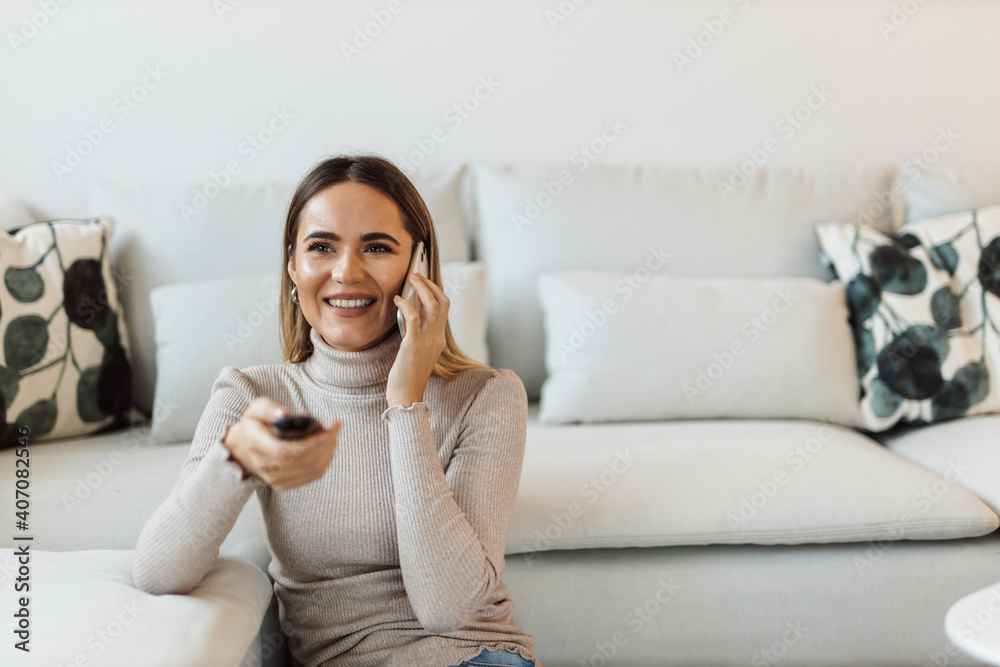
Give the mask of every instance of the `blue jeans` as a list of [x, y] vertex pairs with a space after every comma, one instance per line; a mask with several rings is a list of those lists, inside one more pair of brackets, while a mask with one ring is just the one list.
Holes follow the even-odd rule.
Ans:
[[528, 660], [515, 653], [503, 650], [494, 650], [492, 651], [484, 649], [481, 653], [470, 660], [462, 662], [458, 667], [480, 667], [503, 666], [526, 667], [535, 667], [535, 662], [532, 660]]

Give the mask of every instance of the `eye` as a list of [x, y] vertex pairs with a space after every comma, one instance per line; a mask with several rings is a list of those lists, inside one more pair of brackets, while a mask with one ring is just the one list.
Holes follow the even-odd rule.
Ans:
[[328, 244], [321, 242], [312, 242], [307, 248], [307, 252], [310, 252], [317, 248], [329, 248]]
[[379, 252], [375, 254], [380, 254], [383, 252], [392, 252], [392, 248], [387, 245], [383, 243], [374, 243], [367, 248], [371, 249], [379, 249]]

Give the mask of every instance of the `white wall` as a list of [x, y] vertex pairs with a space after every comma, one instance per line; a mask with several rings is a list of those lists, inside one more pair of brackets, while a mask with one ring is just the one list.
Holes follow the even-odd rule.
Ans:
[[[568, 162], [577, 146], [597, 136], [608, 117], [628, 125], [600, 159], [608, 163], [635, 161], [727, 166], [774, 137], [772, 165], [901, 160], [932, 145], [939, 128], [950, 127], [959, 137], [938, 164], [992, 163], [1000, 150], [1000, 3], [981, 0], [740, 0], [693, 1], [589, 0], [553, 29], [545, 16], [559, 1], [398, 0], [400, 11], [350, 63], [340, 46], [390, 1], [345, 2], [245, 0], [220, 18], [212, 0], [67, 0], [5, 0], [0, 6], [0, 82], [5, 93], [0, 134], [0, 187], [28, 204], [36, 217], [84, 217], [86, 183], [104, 177], [127, 181], [201, 182], [229, 161], [237, 161], [240, 182], [295, 181], [323, 154], [370, 150], [401, 159], [440, 126], [446, 139], [428, 159], [430, 165], [465, 159]], [[113, 129], [78, 167], [58, 178], [52, 166], [104, 118]], [[732, 20], [695, 61], [679, 71], [673, 56], [725, 9]], [[775, 122], [806, 101], [814, 85], [833, 93], [794, 134], [776, 129]], [[295, 116], [253, 160], [239, 148], [248, 136], [266, 127], [275, 107]], [[450, 106], [475, 92], [481, 76], [500, 84], [458, 128], [443, 116]], [[126, 118], [116, 99], [141, 82], [148, 68], [160, 68], [167, 75]], [[14, 43], [33, 16], [41, 24], [43, 4], [59, 10], [26, 42]], [[895, 10], [900, 29], [883, 35]]]

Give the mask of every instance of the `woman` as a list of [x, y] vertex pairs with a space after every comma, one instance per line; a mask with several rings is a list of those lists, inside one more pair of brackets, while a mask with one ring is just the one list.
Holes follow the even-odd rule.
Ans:
[[[281, 327], [286, 363], [243, 368], [225, 367], [214, 385], [176, 486], [145, 526], [138, 541], [134, 566], [135, 586], [150, 593], [186, 593], [202, 579], [249, 496], [256, 492], [264, 513], [281, 624], [294, 657], [305, 666], [414, 665], [444, 667], [475, 665], [537, 666], [531, 636], [521, 633], [511, 618], [515, 606], [499, 576], [522, 465], [528, 404], [523, 383], [511, 370], [485, 367], [461, 354], [446, 322], [450, 303], [441, 287], [437, 240], [427, 207], [403, 173], [388, 161], [374, 156], [341, 157], [321, 161], [301, 182], [291, 200], [284, 227]], [[328, 427], [299, 441], [280, 440], [270, 433], [269, 424], [284, 414], [309, 414]], [[405, 275], [418, 240], [429, 249], [430, 276]], [[416, 287], [420, 310], [399, 296], [406, 279]], [[398, 332], [397, 308], [405, 319], [405, 339]]]

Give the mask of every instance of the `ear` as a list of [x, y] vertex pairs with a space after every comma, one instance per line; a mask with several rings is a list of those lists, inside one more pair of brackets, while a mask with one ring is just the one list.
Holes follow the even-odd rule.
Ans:
[[289, 257], [287, 267], [287, 271], [293, 282], [297, 284], [297, 273], [295, 265], [295, 255], [289, 250]]

